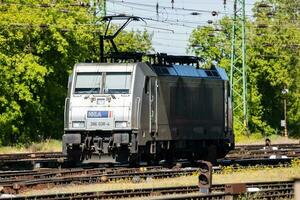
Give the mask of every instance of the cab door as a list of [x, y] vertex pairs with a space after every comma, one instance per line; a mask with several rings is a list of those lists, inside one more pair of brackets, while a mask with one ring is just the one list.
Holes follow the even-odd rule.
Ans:
[[158, 98], [157, 99], [158, 91], [158, 87], [157, 78], [155, 77], [150, 77], [149, 82], [150, 80], [149, 89], [149, 132], [152, 133], [157, 133], [158, 131], [157, 116]]

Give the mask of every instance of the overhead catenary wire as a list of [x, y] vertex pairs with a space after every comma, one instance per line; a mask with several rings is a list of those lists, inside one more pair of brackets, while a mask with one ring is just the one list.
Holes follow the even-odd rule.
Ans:
[[[175, 23], [176, 26], [176, 23], [185, 23], [190, 24], [201, 25], [208, 24], [208, 22], [207, 20], [203, 20], [191, 21], [182, 20], [176, 19], [178, 20], [170, 19], [158, 19], [154, 17], [150, 16], [139, 15], [139, 17], [143, 18], [143, 19], [157, 22], [166, 23], [171, 23], [169, 24]], [[107, 10], [107, 12], [118, 15], [125, 14], [127, 13], [122, 12], [118, 12], [110, 10]], [[132, 13], [126, 15], [133, 16], [135, 15]]]
[[[204, 25], [205, 23], [205, 21], [198, 21], [200, 20], [194, 21], [178, 20], [164, 20], [154, 19], [153, 17], [149, 17], [145, 16], [144, 18], [149, 20], [163, 23], [167, 23], [171, 25], [180, 26], [184, 26], [190, 28], [196, 28], [198, 27], [194, 27], [187, 25], [184, 24], [188, 23], [186, 24]], [[51, 4], [25, 4], [7, 3], [0, 3], [0, 5], [14, 5], [27, 6], [43, 8], [47, 8], [51, 7]], [[79, 4], [66, 4], [64, 5], [75, 6], [82, 6]], [[60, 8], [58, 9], [61, 11], [67, 13], [69, 12], [68, 10], [63, 10]], [[117, 12], [109, 11], [109, 12], [117, 14], [121, 14], [119, 11], [119, 13]], [[110, 0], [114, 2], [117, 0]], [[75, 11], [71, 11], [70, 12], [74, 12]], [[206, 11], [209, 12], [211, 11]], [[119, 2], [118, 0], [117, 2]], [[54, 3], [53, 5], [55, 5]], [[143, 3], [142, 5], [144, 5]], [[149, 6], [148, 4], [147, 6]]]
[[[51, 26], [63, 32], [69, 32], [76, 31], [78, 27], [92, 27], [96, 28], [94, 30], [88, 29], [89, 30], [84, 30], [84, 32], [93, 33], [98, 33], [102, 31], [102, 30], [98, 25], [92, 24], [79, 24], [73, 25], [75, 24], [69, 25], [72, 27], [65, 27], [55, 24], [47, 23], [49, 24], [42, 24], [22, 23], [0, 23], [0, 26], [5, 27], [9, 26], [14, 28], [15, 29], [25, 28], [32, 27], [39, 28], [45, 30]], [[178, 32], [171, 29], [169, 29], [158, 27], [152, 27], [148, 26], [148, 28], [152, 28], [156, 30], [150, 31], [149, 30], [149, 34], [154, 33], [162, 34], [175, 35], [184, 35], [188, 36], [192, 33], [188, 32]], [[251, 37], [258, 34], [257, 32], [252, 31], [250, 32], [248, 31], [250, 37]], [[146, 30], [132, 29], [133, 32], [139, 33], [144, 31]], [[269, 33], [266, 35], [275, 37], [278, 35]], [[168, 38], [164, 38], [156, 37], [157, 39], [170, 40], [172, 40]], [[279, 36], [289, 36], [289, 34], [282, 34]], [[295, 27], [295, 29], [300, 29], [300, 27]], [[178, 40], [181, 41], [188, 41], [188, 39], [186, 40]], [[261, 37], [265, 37], [263, 33]]]
[[[147, 32], [158, 34], [167, 35], [182, 36], [179, 38], [187, 38], [193, 32], [191, 31], [201, 27], [213, 26], [208, 24], [207, 25], [207, 21], [201, 19], [202, 17], [197, 18], [197, 20], [193, 21], [187, 19], [183, 16], [197, 17], [190, 14], [193, 12], [198, 12], [203, 14], [210, 15], [213, 10], [207, 9], [193, 9], [197, 6], [191, 6], [194, 8], [187, 8], [183, 5], [184, 6], [179, 6], [175, 3], [172, 9], [171, 3], [170, 6], [161, 6], [161, 1], [156, 1], [159, 2], [159, 7], [158, 12], [159, 16], [157, 17], [155, 9], [156, 5], [155, 4], [151, 5], [149, 3], [145, 3], [128, 1], [112, 0], [108, 0], [108, 2], [113, 2], [120, 5], [131, 9], [132, 10], [127, 12], [133, 15], [139, 10], [144, 11], [148, 11], [143, 13], [143, 17], [149, 22], [145, 25], [141, 25], [140, 27], [144, 27], [145, 29], [151, 29]], [[65, 9], [60, 7], [65, 4], [57, 4], [60, 6], [56, 6], [54, 3], [52, 6], [37, 4], [18, 4], [18, 6], [30, 7], [34, 7], [38, 9], [60, 9], [58, 10]], [[68, 31], [76, 31], [77, 26], [93, 26], [92, 24], [88, 25], [84, 24], [73, 25], [73, 23]], [[256, 34], [255, 30], [259, 30], [259, 27], [255, 27], [248, 25], [247, 27], [253, 31], [249, 31], [249, 36]], [[287, 23], [280, 26], [282, 27], [286, 27], [286, 29], [298, 30], [300, 27], [291, 27]], [[275, 19], [273, 16], [273, 22], [267, 22], [268, 26], [267, 29], [279, 26], [277, 25], [273, 25]], [[116, 9], [115, 11], [107, 12], [114, 14], [122, 14]], [[213, 17], [215, 20], [213, 23], [218, 26], [218, 22], [219, 18]], [[85, 30], [88, 32], [92, 32], [94, 33], [101, 30]], [[221, 17], [225, 12], [216, 11]], [[59, 28], [63, 31], [67, 31], [67, 28], [57, 27], [59, 30]], [[70, 13], [74, 12], [74, 10], [70, 8]], [[234, 2], [231, 0], [229, 1], [227, 0], [227, 3]], [[159, 39], [161, 37], [154, 37], [155, 39]], [[167, 14], [173, 17], [166, 17]], [[0, 8], [5, 4], [0, 4]], [[55, 24], [50, 24], [50, 26], [55, 26]], [[198, 4], [208, 3], [207, 2], [203, 2]], [[252, 14], [248, 16], [254, 17]], [[159, 40], [167, 40], [166, 38]], [[181, 41], [188, 41], [188, 39]], [[65, 6], [69, 6], [67, 3]], [[96, 25], [94, 28], [97, 29]], [[9, 5], [14, 5], [13, 3]], [[230, 14], [229, 17], [230, 20]]]
[[[157, 13], [157, 11], [143, 8], [137, 6], [133, 6], [124, 4], [121, 6], [133, 9], [138, 9], [136, 10], [144, 11], [152, 13]], [[184, 16], [188, 16], [191, 14], [189, 13], [184, 13], [186, 14], [182, 13], [181, 14], [179, 13], [175, 13], [169, 12], [168, 15]], [[159, 12], [159, 14], [164, 14], [161, 12]]]
[[[165, 21], [158, 20], [151, 18], [143, 17], [143, 19], [156, 22], [161, 23], [167, 24], [171, 26], [176, 26], [185, 27], [193, 29], [201, 28], [206, 27], [210, 27], [216, 29], [211, 31], [223, 31], [214, 26], [219, 26], [219, 24], [215, 23], [217, 24], [200, 23], [196, 23], [194, 24], [198, 26], [192, 26], [186, 25], [183, 23], [176, 23]], [[148, 25], [140, 25], [143, 27], [152, 29], [156, 29], [165, 30], [169, 32], [174, 32], [174, 30], [169, 28], [161, 28], [157, 26], [153, 25], [152, 25], [146, 24]], [[248, 28], [255, 29], [261, 29], [260, 27], [251, 25], [250, 24], [245, 26]], [[287, 27], [290, 29], [300, 29], [300, 27], [289, 27], [291, 26], [287, 24], [285, 25], [281, 25], [281, 27]], [[269, 27], [278, 27], [275, 25], [269, 25]], [[187, 35], [191, 33], [192, 30], [186, 33]], [[200, 25], [201, 24], [203, 25]]]
[[[192, 11], [200, 12], [205, 13], [210, 13], [214, 10], [206, 10], [196, 9], [180, 7], [181, 8], [177, 7], [172, 8], [171, 6], [158, 6], [165, 9], [178, 10], [191, 12]], [[114, 0], [106, 0], [109, 2], [124, 4], [140, 6], [147, 7], [155, 8], [157, 6], [155, 5], [146, 4], [140, 3], [127, 1], [125, 2], [126, 1]], [[220, 14], [224, 14], [226, 13], [220, 12]]]
[[181, 45], [183, 46], [176, 45], [172, 45], [164, 43], [156, 42], [154, 42], [152, 43], [158, 46], [170, 47], [175, 48], [179, 48], [188, 47], [185, 45], [186, 46]]

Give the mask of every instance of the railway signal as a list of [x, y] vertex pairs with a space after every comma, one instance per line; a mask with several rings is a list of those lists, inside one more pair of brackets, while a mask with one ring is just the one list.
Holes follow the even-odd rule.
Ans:
[[287, 137], [288, 137], [287, 121], [287, 95], [289, 91], [287, 88], [284, 88], [282, 91], [282, 93], [284, 97], [284, 120], [281, 120], [281, 126], [284, 127], [284, 136]]
[[203, 193], [207, 194], [211, 192], [212, 180], [212, 164], [210, 162], [206, 161], [201, 161], [199, 164], [201, 165], [199, 167], [200, 173], [198, 177], [198, 182], [199, 190], [202, 194]]

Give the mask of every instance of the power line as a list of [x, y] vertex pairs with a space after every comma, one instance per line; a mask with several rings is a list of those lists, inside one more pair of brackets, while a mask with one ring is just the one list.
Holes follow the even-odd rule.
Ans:
[[168, 38], [164, 37], [157, 37], [155, 36], [156, 39], [158, 39], [170, 41], [183, 42], [188, 42], [188, 38], [187, 40], [175, 39]]
[[157, 30], [156, 31], [152, 31], [152, 32], [162, 34], [167, 34], [171, 35], [169, 34], [178, 35], [190, 35], [190, 33], [186, 32], [177, 32], [175, 31], [171, 33], [169, 32], [165, 32]]
[[[178, 24], [180, 23], [197, 24], [205, 24], [205, 21], [201, 21], [197, 20], [198, 21], [193, 21], [179, 20], [177, 17], [177, 20], [169, 19], [162, 20], [156, 19], [152, 18], [154, 17], [149, 17], [147, 16], [143, 18], [149, 18], [147, 19], [159, 22], [170, 22], [171, 25], [175, 25], [186, 26], [184, 25]], [[122, 14], [119, 12], [109, 11], [116, 14]], [[255, 17], [257, 16], [252, 15], [248, 15], [248, 16]], [[159, 14], [163, 14], [165, 13], [159, 12], [157, 13]], [[181, 15], [177, 13], [178, 14], [173, 14], [176, 16]], [[134, 7], [138, 10], [141, 8]], [[130, 3], [128, 2], [121, 2], [124, 3]], [[153, 5], [146, 5], [149, 6], [155, 6]], [[231, 20], [233, 19], [229, 18], [227, 19]], [[134, 15], [133, 12], [132, 15]], [[169, 14], [171, 13], [166, 13]], [[211, 21], [213, 20], [208, 20]], [[208, 22], [207, 20], [206, 23]], [[176, 24], [171, 24], [174, 23]], [[131, 5], [130, 7], [132, 7]], [[153, 12], [155, 12], [154, 10]]]
[[[161, 20], [155, 19], [151, 17], [146, 17], [142, 16], [140, 17], [146, 20], [153, 21], [157, 22], [171, 25], [175, 26], [179, 26], [184, 27], [191, 28], [195, 29], [194, 28], [204, 27], [204, 26], [209, 23], [207, 22], [203, 22], [202, 20], [202, 22], [200, 21], [199, 23], [190, 21], [178, 20]], [[108, 12], [116, 14], [124, 14], [122, 13], [116, 12], [109, 10], [108, 11]], [[191, 24], [197, 25], [198, 26], [193, 26], [187, 25], [184, 23]], [[201, 25], [203, 26], [200, 26]]]
[[[128, 5], [126, 5], [122, 4], [123, 7], [125, 7], [139, 10], [153, 13], [157, 13], [157, 11], [153, 10], [151, 10], [139, 7]], [[166, 13], [169, 15], [174, 15], [179, 16], [177, 15], [184, 16], [188, 16], [191, 14], [181, 14], [175, 13], [177, 14], [173, 13]], [[160, 14], [164, 14], [165, 13], [159, 12]], [[120, 5], [119, 2], [118, 4]], [[114, 5], [114, 2], [113, 3]]]
[[152, 29], [156, 29], [166, 31], [173, 33], [175, 31], [172, 29], [170, 29], [158, 27], [146, 25], [142, 25], [143, 27]]
[[[214, 11], [212, 10], [204, 10], [188, 8], [181, 7], [183, 8], [176, 7], [172, 7], [174, 8], [167, 6], [158, 6], [161, 8], [175, 10], [187, 11], [189, 12], [193, 11], [205, 13], [210, 13]], [[108, 0], [109, 2], [116, 3], [132, 5], [136, 5], [146, 7], [156, 8], [156, 5], [154, 5], [139, 3], [126, 1], [112, 0]], [[220, 13], [224, 14], [226, 13], [220, 12], [218, 13], [222, 14]]]
[[[179, 7], [161, 6], [159, 6], [159, 8], [161, 8], [171, 10], [179, 11], [192, 12], [206, 13], [213, 14], [211, 13], [216, 12], [215, 10], [211, 10], [197, 9], [189, 8]], [[114, 3], [118, 3], [123, 5], [125, 4], [144, 7], [149, 7], [155, 9], [156, 9], [156, 5], [145, 4], [141, 3], [125, 1], [115, 0], [108, 0], [109, 2]], [[225, 12], [217, 11], [217, 14], [220, 14], [225, 16], [229, 15]], [[254, 17], [251, 15], [249, 15], [249, 17]], [[248, 16], [247, 14], [246, 16]]]
[[180, 48], [181, 49], [186, 47], [180, 46], [167, 44], [158, 42], [152, 42], [154, 45], [159, 46], [169, 47], [176, 48]]

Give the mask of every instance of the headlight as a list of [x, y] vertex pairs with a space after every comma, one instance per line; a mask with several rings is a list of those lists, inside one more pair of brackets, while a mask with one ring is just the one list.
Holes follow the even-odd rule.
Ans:
[[84, 128], [85, 126], [85, 125], [84, 121], [73, 121], [72, 123], [72, 127], [75, 128]]
[[118, 128], [126, 128], [127, 126], [127, 121], [116, 121], [115, 123], [115, 127]]
[[102, 105], [106, 104], [105, 103], [105, 99], [103, 98], [98, 98], [97, 100], [97, 104]]

